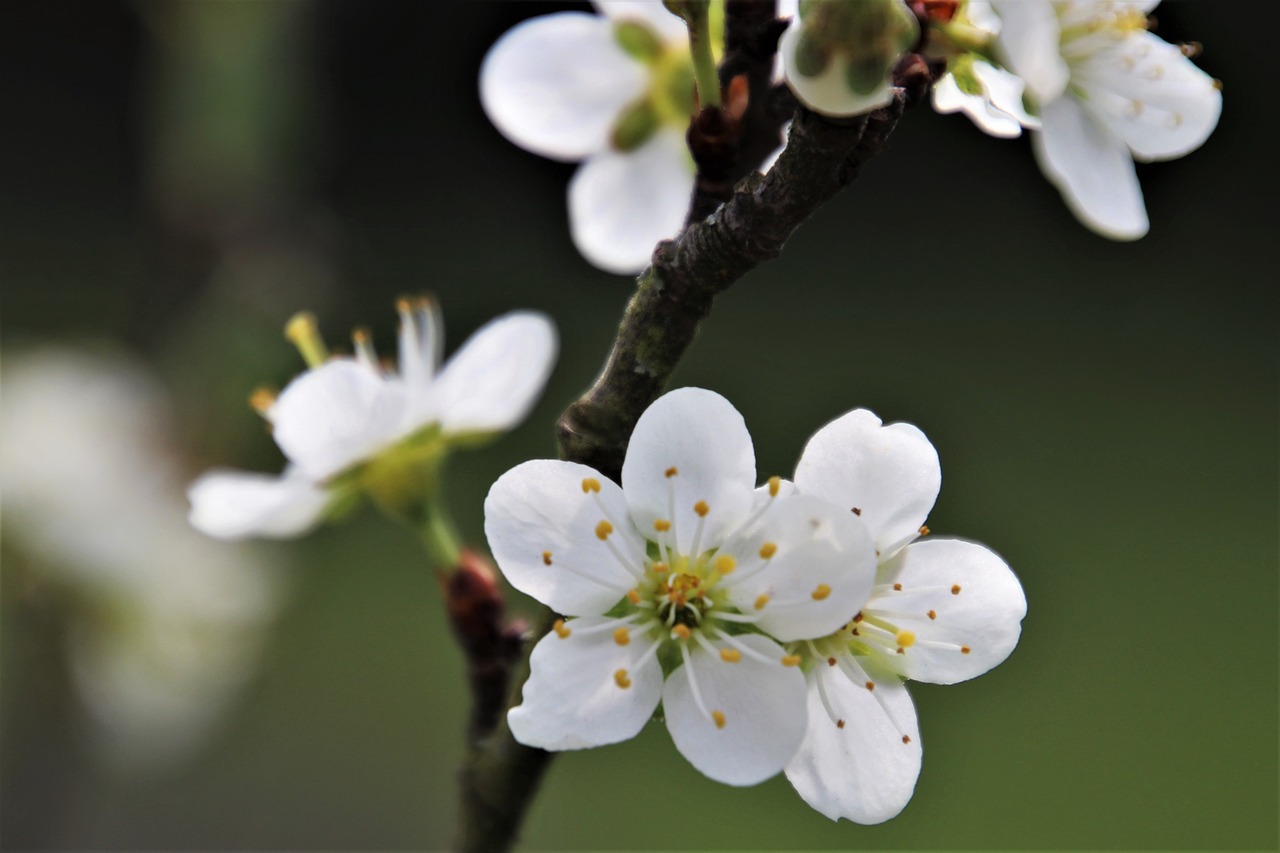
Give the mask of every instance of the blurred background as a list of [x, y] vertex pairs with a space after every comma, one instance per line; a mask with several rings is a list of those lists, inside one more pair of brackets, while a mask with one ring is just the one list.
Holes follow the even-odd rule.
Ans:
[[[294, 310], [311, 308], [332, 343], [365, 324], [390, 354], [397, 295], [435, 292], [443, 306], [451, 349], [489, 317], [518, 306], [547, 311], [559, 325], [563, 354], [543, 399], [523, 428], [451, 465], [455, 515], [470, 542], [482, 543], [482, 496], [499, 473], [527, 458], [554, 456], [554, 417], [597, 373], [630, 286], [587, 265], [570, 246], [563, 196], [572, 170], [511, 146], [483, 118], [475, 88], [485, 48], [517, 21], [572, 4], [348, 2], [36, 2], [8, 4], [1, 39], [0, 271], [3, 302], [2, 846], [6, 848], [443, 848], [452, 836], [466, 706], [460, 658], [443, 621], [436, 583], [413, 533], [368, 509], [297, 542], [222, 545], [186, 529], [184, 483], [211, 464], [274, 471], [283, 463], [246, 396], [260, 383], [281, 387], [302, 365], [280, 331]], [[1226, 83], [1223, 122], [1202, 150], [1176, 162], [1139, 167], [1153, 228], [1138, 244], [1112, 244], [1079, 227], [1034, 164], [1028, 142], [988, 139], [961, 117], [910, 112], [882, 156], [796, 235], [783, 255], [722, 296], [674, 382], [718, 389], [741, 409], [754, 435], [761, 475], [790, 473], [806, 438], [822, 423], [858, 405], [920, 426], [940, 450], [945, 482], [929, 527], [990, 544], [1018, 571], [1030, 603], [1021, 644], [1007, 663], [977, 681], [952, 687], [914, 686], [926, 756], [915, 798], [899, 818], [876, 828], [829, 822], [803, 804], [782, 777], [745, 791], [712, 784], [681, 760], [660, 724], [625, 745], [563, 755], [553, 765], [523, 834], [526, 849], [1172, 848], [1275, 849], [1277, 841], [1277, 368], [1271, 96], [1247, 16], [1204, 1], [1158, 8], [1162, 37], [1204, 42], [1201, 66]]]

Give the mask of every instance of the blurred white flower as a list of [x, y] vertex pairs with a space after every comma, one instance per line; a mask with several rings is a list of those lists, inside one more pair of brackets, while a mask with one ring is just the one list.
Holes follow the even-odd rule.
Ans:
[[108, 759], [132, 767], [157, 766], [179, 759], [203, 742], [253, 671], [262, 642], [279, 606], [281, 584], [249, 549], [216, 544], [192, 530], [186, 523], [180, 474], [166, 455], [166, 401], [163, 391], [143, 369], [120, 357], [58, 349], [40, 349], [4, 358], [4, 405], [0, 412], [0, 476], [4, 490], [3, 521], [6, 548], [18, 548], [26, 587], [62, 590], [75, 604], [66, 627], [71, 674], [91, 722], [95, 743]]
[[560, 161], [583, 161], [568, 189], [570, 231], [576, 247], [592, 265], [613, 273], [632, 274], [646, 267], [656, 242], [676, 236], [687, 212], [694, 181], [694, 167], [683, 138], [694, 111], [694, 82], [685, 23], [654, 0], [597, 0], [597, 14], [566, 12], [532, 18], [509, 30], [489, 51], [480, 70], [481, 103], [490, 119], [509, 140], [535, 153]]
[[365, 332], [355, 333], [355, 356], [329, 358], [308, 314], [293, 318], [288, 331], [312, 367], [291, 382], [277, 398], [255, 394], [260, 413], [271, 423], [274, 439], [290, 463], [280, 476], [217, 470], [203, 475], [190, 486], [191, 523], [209, 535], [229, 539], [253, 536], [290, 537], [310, 531], [334, 504], [364, 491], [394, 510], [396, 502], [421, 500], [447, 450], [510, 429], [526, 415], [540, 393], [555, 361], [557, 342], [553, 325], [543, 315], [527, 312], [508, 313], [484, 325], [441, 367], [444, 328], [434, 301], [400, 302], [399, 373], [382, 367]]
[[1141, 238], [1150, 227], [1133, 163], [1179, 158], [1199, 147], [1217, 125], [1223, 100], [1215, 80], [1196, 67], [1179, 49], [1147, 31], [1147, 16], [1159, 0], [1059, 2], [1048, 0], [992, 0], [1002, 24], [994, 48], [1008, 69], [1025, 80], [1027, 96], [1042, 125], [1031, 137], [1042, 172], [1058, 187], [1072, 212], [1086, 227], [1117, 241]]
[[621, 488], [586, 465], [550, 460], [526, 462], [501, 476], [485, 502], [485, 532], [497, 563], [512, 585], [566, 616], [535, 648], [522, 703], [508, 713], [512, 733], [520, 743], [552, 750], [587, 748], [622, 741], [635, 736], [662, 702], [667, 727], [679, 751], [700, 771], [715, 780], [736, 785], [755, 784], [779, 772], [793, 756], [806, 728], [805, 685], [798, 656], [787, 653], [779, 643], [821, 637], [839, 628], [868, 598], [875, 570], [874, 547], [865, 526], [846, 510], [814, 497], [784, 493], [777, 477], [757, 491], [754, 451], [742, 417], [722, 396], [690, 387], [661, 396], [638, 420], [623, 463]]
[[[946, 70], [935, 84], [932, 94], [933, 108], [940, 113], [963, 112], [986, 133], [997, 137], [1012, 138], [1020, 136], [1022, 127], [1039, 127], [1039, 121], [1025, 110], [1023, 102], [1024, 82], [1016, 75], [993, 64], [981, 55], [967, 50], [948, 57]], [[1000, 20], [986, 0], [965, 0], [958, 5], [953, 18], [945, 24], [947, 34], [963, 33], [968, 41], [989, 44], [999, 32]]]
[[804, 657], [808, 684], [810, 723], [803, 743], [785, 773], [805, 801], [832, 820], [844, 817], [863, 824], [880, 823], [898, 814], [910, 798], [920, 769], [921, 746], [915, 711], [902, 679], [948, 684], [974, 678], [1002, 662], [1016, 645], [1027, 606], [1019, 582], [1000, 557], [982, 545], [954, 539], [914, 540], [928, 532], [923, 524], [938, 495], [941, 477], [936, 451], [917, 427], [902, 423], [885, 426], [871, 412], [856, 409], [824, 427], [808, 442], [796, 471], [795, 485], [801, 494], [821, 496], [860, 517], [874, 538], [879, 564], [877, 581], [869, 599], [840, 630], [819, 640], [792, 645], [793, 652]]

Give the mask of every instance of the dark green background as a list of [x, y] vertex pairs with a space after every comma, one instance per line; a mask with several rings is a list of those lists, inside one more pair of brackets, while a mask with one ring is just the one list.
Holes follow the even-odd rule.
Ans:
[[[909, 113], [883, 156], [796, 235], [783, 255], [723, 295], [674, 381], [721, 391], [742, 410], [755, 438], [761, 475], [790, 473], [805, 439], [825, 421], [858, 405], [921, 426], [940, 451], [945, 483], [929, 527], [989, 543], [1016, 569], [1030, 602], [1022, 642], [1006, 664], [973, 683], [914, 687], [926, 755], [915, 797], [900, 817], [878, 828], [832, 823], [803, 805], [782, 777], [746, 791], [715, 785], [689, 768], [657, 724], [629, 744], [563, 756], [554, 763], [524, 834], [528, 848], [1275, 848], [1277, 844], [1277, 425], [1273, 77], [1244, 12], [1205, 2], [1161, 6], [1161, 35], [1204, 42], [1203, 67], [1226, 82], [1223, 121], [1203, 149], [1174, 163], [1140, 167], [1153, 232], [1137, 244], [1111, 244], [1078, 226], [1035, 167], [1027, 142], [986, 138], [961, 117]], [[262, 99], [227, 136], [246, 145], [245, 185], [222, 182], [217, 222], [168, 213], [155, 155], [165, 116], [156, 34], [127, 3], [11, 3], [0, 41], [5, 130], [0, 136], [0, 247], [6, 348], [41, 338], [120, 337], [162, 371], [178, 398], [193, 472], [213, 462], [274, 470], [281, 462], [243, 398], [258, 381], [284, 382], [298, 366], [278, 330], [295, 308], [316, 307], [331, 341], [362, 323], [390, 343], [395, 295], [432, 291], [442, 299], [453, 347], [489, 316], [517, 306], [546, 310], [559, 324], [563, 354], [543, 401], [516, 434], [453, 465], [454, 509], [467, 536], [479, 542], [486, 485], [519, 460], [554, 455], [553, 418], [599, 369], [629, 285], [586, 266], [569, 244], [562, 195], [571, 171], [510, 146], [483, 118], [475, 93], [476, 68], [488, 44], [519, 19], [560, 8], [551, 4], [325, 3], [292, 9], [293, 49], [271, 44], [241, 90]], [[437, 848], [449, 842], [465, 709], [459, 658], [442, 623], [436, 586], [409, 531], [367, 511], [297, 543], [266, 547], [295, 566], [295, 592], [244, 706], [202, 755], [167, 779], [120, 781], [93, 769], [53, 717], [22, 738], [63, 792], [50, 807], [5, 742], [4, 846], [264, 848]], [[274, 235], [326, 260], [333, 281], [261, 274], [250, 291], [207, 286], [226, 245], [273, 245]], [[22, 611], [5, 600], [5, 737], [46, 691]], [[205, 7], [212, 28], [255, 28], [267, 5], [228, 3]], [[254, 210], [247, 235], [223, 228], [241, 203]], [[198, 160], [169, 185], [200, 184]]]

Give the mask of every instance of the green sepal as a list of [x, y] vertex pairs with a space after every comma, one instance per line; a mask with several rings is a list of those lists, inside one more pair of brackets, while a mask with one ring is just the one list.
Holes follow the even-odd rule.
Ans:
[[616, 41], [628, 55], [646, 64], [653, 64], [663, 53], [663, 45], [657, 34], [648, 26], [635, 20], [624, 20], [616, 23], [614, 27], [614, 36]]

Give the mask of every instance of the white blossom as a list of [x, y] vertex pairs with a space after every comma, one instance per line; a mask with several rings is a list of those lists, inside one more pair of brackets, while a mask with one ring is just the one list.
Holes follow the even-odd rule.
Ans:
[[366, 332], [355, 333], [355, 356], [327, 358], [311, 321], [301, 315], [291, 325], [291, 333], [314, 366], [292, 381], [276, 398], [258, 395], [255, 405], [272, 426], [274, 439], [289, 462], [281, 476], [216, 470], [201, 476], [190, 488], [191, 523], [209, 535], [230, 539], [252, 536], [296, 537], [316, 526], [335, 503], [363, 491], [377, 498], [387, 493], [398, 496], [406, 472], [424, 483], [449, 447], [510, 429], [525, 416], [541, 391], [556, 356], [556, 335], [550, 321], [540, 314], [513, 311], [481, 327], [442, 367], [443, 328], [435, 302], [401, 300], [398, 372], [384, 368], [377, 359]]
[[1200, 146], [1217, 125], [1223, 100], [1215, 80], [1196, 67], [1181, 50], [1147, 31], [1147, 15], [1159, 1], [1082, 0], [1074, 3], [1045, 0], [992, 0], [1002, 22], [994, 49], [1007, 68], [1025, 81], [1028, 99], [1041, 124], [1032, 134], [1033, 147], [1042, 171], [1059, 189], [1072, 212], [1084, 225], [1111, 239], [1132, 240], [1147, 234], [1149, 223], [1133, 160], [1148, 162], [1182, 157]]
[[805, 801], [831, 819], [847, 818], [863, 824], [880, 823], [898, 814], [910, 798], [921, 766], [921, 743], [915, 710], [903, 683], [904, 678], [946, 685], [976, 677], [1003, 661], [1016, 645], [1026, 604], [1019, 582], [1001, 558], [983, 545], [956, 539], [927, 538], [924, 522], [938, 495], [941, 479], [937, 453], [917, 427], [902, 423], [885, 426], [870, 412], [856, 409], [819, 430], [809, 442], [796, 469], [795, 484], [801, 494], [821, 496], [860, 518], [872, 534], [880, 567], [870, 597], [839, 630], [819, 639], [790, 645], [793, 652], [805, 658], [810, 724], [803, 743], [785, 773]]
[[753, 445], [740, 415], [723, 397], [703, 389], [685, 388], [660, 397], [639, 419], [628, 447], [620, 487], [586, 465], [548, 460], [526, 462], [501, 476], [485, 502], [485, 530], [497, 564], [512, 585], [566, 616], [535, 648], [522, 703], [508, 714], [512, 733], [521, 743], [551, 750], [581, 749], [625, 740], [637, 734], [661, 702], [667, 726], [679, 751], [700, 771], [718, 781], [738, 785], [756, 784], [780, 771], [794, 755], [806, 728], [805, 685], [798, 655], [787, 653], [780, 643], [822, 637], [838, 629], [868, 598], [875, 570], [874, 547], [865, 526], [848, 511], [815, 497], [791, 494], [777, 477], [757, 490]]
[[[962, 51], [948, 58], [946, 70], [933, 86], [932, 105], [938, 113], [963, 112], [986, 133], [997, 137], [1012, 138], [1020, 135], [1023, 127], [1039, 127], [1039, 121], [1027, 112], [1023, 103], [1024, 83], [1018, 76], [969, 51]], [[948, 32], [964, 31], [970, 39], [990, 43], [999, 31], [1000, 20], [986, 0], [967, 0], [959, 4], [954, 17], [947, 25]]]

